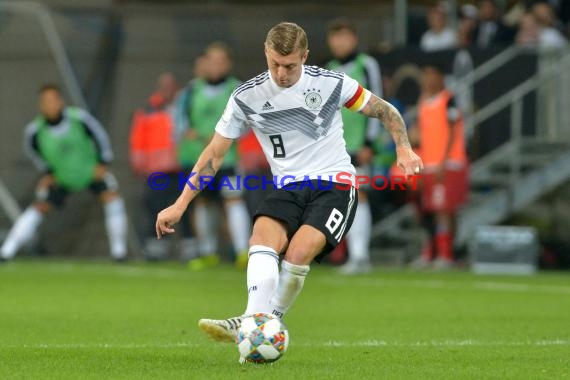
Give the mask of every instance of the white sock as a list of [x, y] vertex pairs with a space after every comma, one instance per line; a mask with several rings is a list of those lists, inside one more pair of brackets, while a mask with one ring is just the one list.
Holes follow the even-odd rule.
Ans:
[[217, 248], [215, 228], [214, 227], [212, 211], [208, 205], [203, 203], [198, 203], [194, 209], [194, 216], [195, 226], [199, 243], [199, 251], [201, 256], [211, 255], [215, 253]]
[[105, 222], [109, 243], [111, 256], [115, 259], [120, 259], [126, 257], [127, 253], [127, 220], [124, 202], [122, 198], [118, 197], [104, 204]]
[[260, 245], [255, 245], [249, 248], [249, 258], [247, 270], [248, 303], [244, 315], [249, 315], [258, 312], [271, 313], [270, 301], [274, 294], [278, 284], [279, 278], [278, 262], [279, 258], [277, 253], [272, 248]]
[[281, 264], [281, 270], [279, 278], [279, 283], [274, 295], [270, 302], [271, 312], [280, 318], [282, 318], [287, 312], [303, 288], [305, 278], [309, 272], [311, 266], [307, 265], [295, 265], [283, 260]]
[[355, 213], [355, 217], [352, 225], [347, 235], [347, 241], [349, 253], [349, 261], [354, 262], [362, 262], [366, 263], [370, 261], [369, 252], [369, 248], [371, 232], [372, 217], [369, 203], [367, 201], [363, 202], [359, 202]]
[[250, 221], [248, 212], [244, 201], [240, 199], [241, 200], [233, 200], [226, 203], [226, 210], [228, 221], [228, 228], [231, 236], [234, 249], [238, 254], [248, 249], [248, 241], [250, 233]]
[[9, 259], [13, 258], [21, 247], [32, 239], [39, 225], [43, 219], [43, 214], [34, 207], [30, 206], [22, 213], [13, 226], [0, 249], [0, 256], [5, 259]]

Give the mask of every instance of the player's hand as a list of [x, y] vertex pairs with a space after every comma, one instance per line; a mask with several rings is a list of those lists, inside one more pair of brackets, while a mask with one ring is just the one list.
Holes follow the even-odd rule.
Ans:
[[399, 168], [403, 171], [405, 176], [408, 176], [420, 174], [424, 168], [423, 163], [420, 157], [409, 147], [397, 147], [397, 164]]
[[357, 163], [362, 166], [365, 166], [370, 164], [372, 160], [374, 155], [374, 151], [371, 147], [365, 146], [358, 151], [357, 154], [356, 159], [357, 157]]
[[158, 240], [164, 235], [173, 233], [176, 231], [172, 226], [178, 222], [181, 218], [184, 212], [185, 211], [175, 204], [163, 210], [157, 215], [156, 226], [156, 231]]

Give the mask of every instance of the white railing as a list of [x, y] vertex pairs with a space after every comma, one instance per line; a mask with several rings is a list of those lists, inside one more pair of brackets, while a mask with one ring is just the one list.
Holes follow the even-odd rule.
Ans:
[[[510, 174], [509, 183], [514, 184], [520, 174], [521, 155], [520, 144], [522, 137], [523, 111], [523, 100], [526, 95], [545, 86], [551, 81], [557, 82], [557, 78], [561, 78], [560, 90], [570, 92], [570, 88], [565, 87], [566, 82], [570, 82], [567, 77], [570, 70], [570, 50], [560, 54], [560, 58], [543, 66], [539, 73], [528, 79], [473, 114], [466, 125], [466, 133], [472, 132], [478, 125], [506, 108], [511, 107], [510, 129], [511, 137], [510, 141], [475, 162], [471, 169], [471, 177], [483, 171], [496, 160], [490, 158], [499, 152], [502, 157], [507, 155], [510, 165]], [[402, 207], [375, 225], [372, 231], [373, 236], [377, 236], [398, 230], [401, 222], [414, 216], [414, 207], [408, 204]], [[493, 62], [482, 64], [482, 71], [474, 70], [467, 80], [469, 85], [489, 74], [525, 50], [518, 47], [511, 47], [489, 60]], [[559, 100], [554, 111], [557, 115], [556, 120], [561, 122], [570, 120], [570, 107], [565, 103]], [[556, 141], [560, 134], [553, 132], [555, 127], [547, 128], [549, 141]], [[570, 129], [570, 124], [559, 125], [557, 132], [562, 128]], [[413, 117], [416, 111], [412, 109], [411, 114], [407, 113], [407, 118]], [[554, 98], [559, 99], [558, 92]]]
[[[520, 140], [522, 128], [522, 102], [524, 97], [531, 92], [536, 91], [550, 84], [551, 81], [556, 81], [567, 73], [570, 68], [570, 50], [559, 55], [558, 59], [545, 65], [540, 72], [529, 78], [475, 113], [472, 117], [471, 124], [466, 127], [473, 130], [479, 124], [487, 120], [507, 107], [512, 105], [511, 116], [511, 137]], [[557, 123], [562, 119], [566, 119], [570, 109], [567, 104], [558, 103], [554, 103], [550, 109], [556, 116]], [[547, 138], [551, 141], [555, 141], [558, 137], [557, 132], [558, 128], [552, 126], [548, 128], [548, 135], [537, 128], [537, 137], [543, 137]], [[557, 93], [550, 96], [557, 97]], [[539, 135], [544, 133], [544, 137]]]
[[[523, 103], [524, 97], [532, 92], [537, 92], [544, 87], [549, 85], [550, 82], [559, 78], [570, 70], [570, 50], [554, 62], [550, 62], [538, 73], [523, 82], [477, 112], [472, 117], [471, 124], [466, 127], [472, 129], [479, 124], [487, 120], [506, 108], [510, 106], [510, 139], [508, 143], [512, 144], [514, 148], [514, 152], [510, 156], [510, 182], [513, 187], [521, 173], [521, 157], [524, 153], [521, 150], [523, 115]], [[541, 138], [553, 142], [558, 138], [557, 134], [552, 132], [549, 135], [541, 136], [541, 131], [538, 127], [534, 138]], [[567, 114], [570, 107], [566, 105], [560, 108], [552, 110], [554, 114]], [[556, 127], [546, 129], [557, 131]], [[558, 105], [554, 103], [554, 108]]]

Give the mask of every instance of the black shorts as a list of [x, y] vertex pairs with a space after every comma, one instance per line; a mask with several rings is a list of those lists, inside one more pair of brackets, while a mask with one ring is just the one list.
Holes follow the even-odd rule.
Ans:
[[318, 262], [335, 248], [346, 234], [350, 228], [354, 219], [358, 198], [354, 186], [347, 190], [335, 188], [336, 183], [318, 180], [294, 182], [272, 192], [259, 204], [253, 218], [254, 222], [258, 216], [267, 216], [285, 223], [289, 241], [302, 225], [307, 224], [321, 231], [326, 237], [326, 244], [323, 250], [316, 258]]

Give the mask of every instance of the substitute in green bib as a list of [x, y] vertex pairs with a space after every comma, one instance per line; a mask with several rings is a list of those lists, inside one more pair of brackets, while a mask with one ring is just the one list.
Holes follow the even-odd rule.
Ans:
[[[215, 128], [233, 91], [239, 86], [240, 81], [231, 75], [232, 63], [231, 52], [225, 44], [216, 41], [207, 47], [203, 56], [205, 62], [203, 76], [193, 79], [180, 93], [177, 103], [177, 118], [176, 127], [179, 141], [178, 155], [181, 165], [188, 172], [193, 168], [200, 154], [215, 133]], [[223, 164], [209, 188], [204, 189], [193, 210], [194, 224], [199, 243], [199, 256], [189, 262], [189, 266], [193, 271], [219, 264], [217, 227], [214, 221], [215, 205], [223, 199], [227, 229], [231, 237], [233, 248], [236, 255], [236, 265], [240, 268], [245, 268], [247, 261], [248, 242], [250, 231], [250, 221], [249, 214], [236, 178], [238, 161], [237, 150], [235, 144], [225, 157]]]
[[[325, 66], [329, 69], [346, 73], [377, 96], [382, 98], [381, 87], [381, 79], [379, 66], [374, 58], [358, 51], [359, 40], [355, 24], [345, 19], [339, 19], [331, 22], [328, 29], [328, 45], [334, 58]], [[347, 150], [350, 155], [358, 175], [371, 175], [373, 160], [376, 153], [377, 141], [381, 128], [378, 119], [369, 118], [344, 108], [341, 110], [344, 127], [344, 134]], [[348, 245], [349, 257], [347, 262], [341, 269], [342, 273], [350, 274], [368, 271], [371, 267], [369, 253], [372, 219], [371, 210], [365, 187], [361, 186], [358, 193], [359, 200], [353, 224], [346, 237]]]
[[43, 86], [40, 90], [40, 114], [25, 129], [25, 150], [36, 166], [43, 174], [36, 188], [36, 200], [20, 216], [10, 231], [0, 250], [0, 258], [4, 260], [12, 259], [21, 247], [31, 240], [44, 217], [54, 206], [61, 207], [67, 194], [88, 189], [97, 195], [104, 208], [106, 225], [110, 246], [110, 253], [113, 259], [121, 261], [126, 259], [127, 251], [126, 243], [127, 223], [124, 203], [118, 192], [118, 185], [114, 176], [107, 168], [113, 158], [113, 154], [107, 134], [99, 122], [85, 110], [65, 105], [60, 88], [52, 84]]

